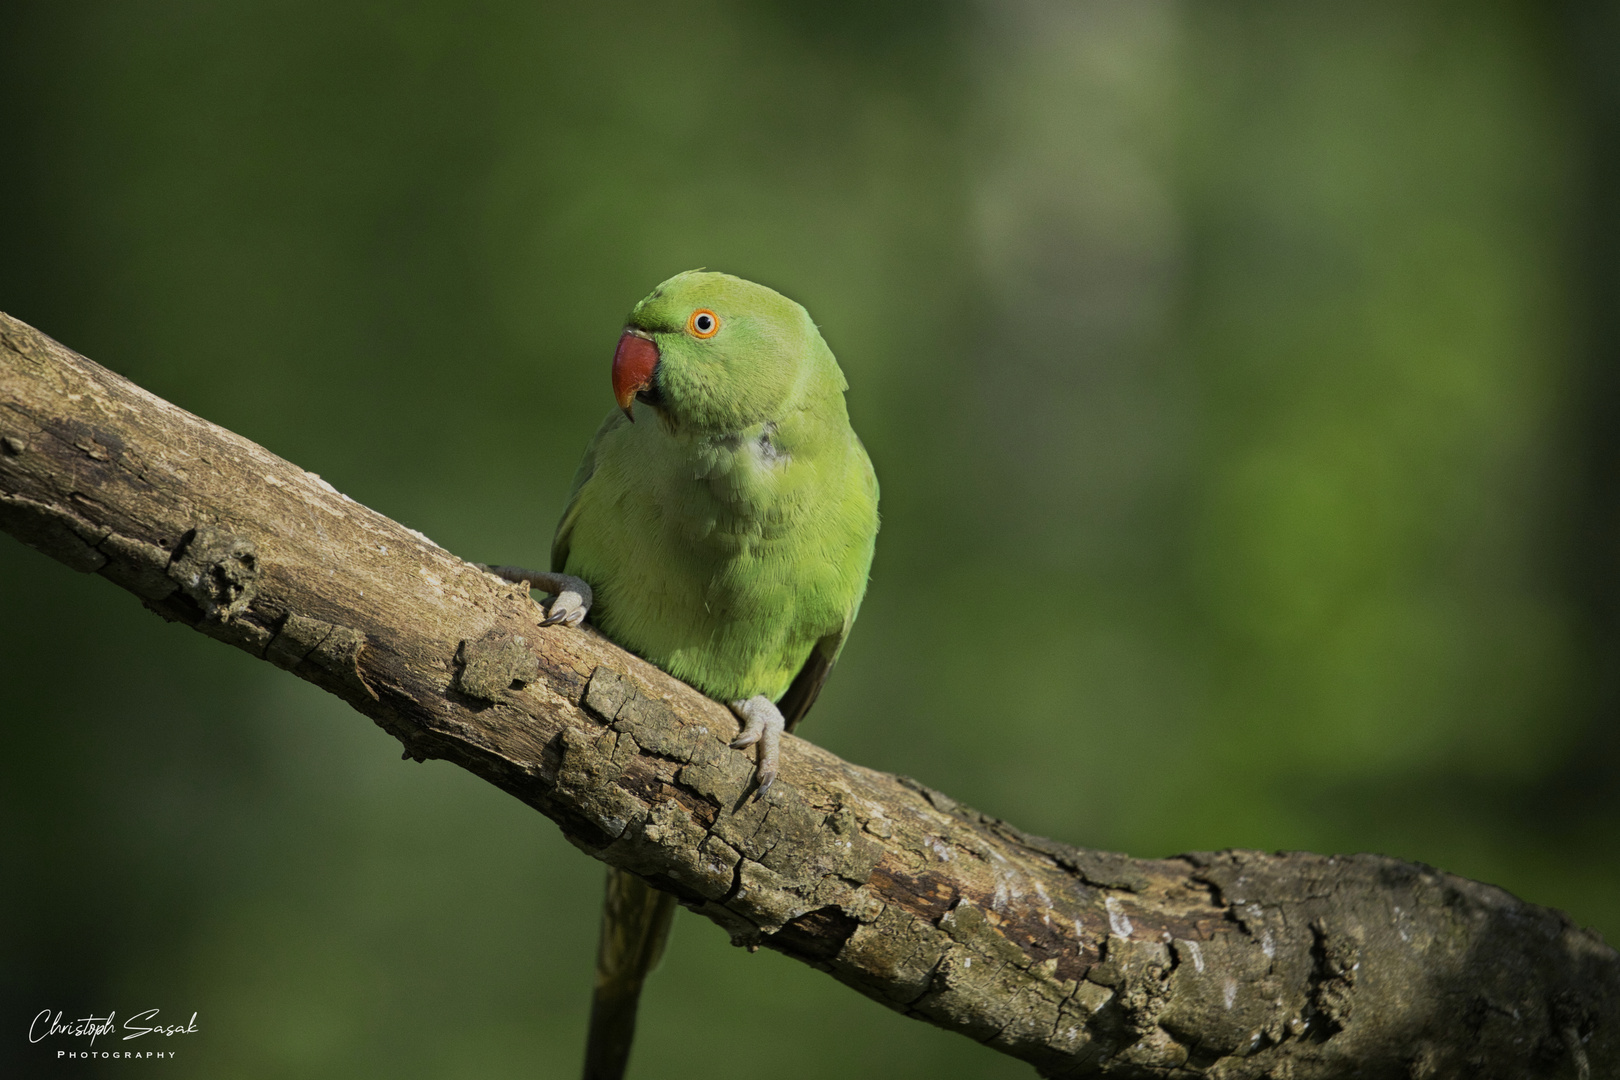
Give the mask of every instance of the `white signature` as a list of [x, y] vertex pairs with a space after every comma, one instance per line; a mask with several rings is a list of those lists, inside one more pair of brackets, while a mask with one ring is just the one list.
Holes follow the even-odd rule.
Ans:
[[[116, 1010], [103, 1017], [90, 1016], [64, 1021], [62, 1011], [57, 1011], [54, 1016], [47, 1008], [36, 1015], [30, 1028], [29, 1039], [30, 1043], [38, 1043], [51, 1036], [89, 1037], [91, 1047], [97, 1037], [113, 1035], [118, 1029]], [[162, 1024], [155, 1021], [160, 1009], [150, 1009], [130, 1017], [123, 1022], [122, 1029], [126, 1032], [121, 1041], [127, 1041], [147, 1035], [159, 1035], [170, 1036], [197, 1033], [197, 1012], [193, 1013], [187, 1024]]]

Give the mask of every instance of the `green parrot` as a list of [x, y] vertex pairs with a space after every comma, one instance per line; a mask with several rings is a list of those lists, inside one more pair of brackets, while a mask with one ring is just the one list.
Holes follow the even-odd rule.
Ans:
[[[742, 724], [732, 748], [756, 748], [756, 798], [765, 796], [777, 776], [781, 737], [809, 712], [846, 639], [865, 593], [878, 525], [878, 485], [868, 455], [848, 422], [844, 375], [805, 308], [767, 287], [721, 273], [690, 271], [670, 278], [634, 307], [612, 361], [616, 409], [590, 440], [553, 542], [549, 575], [500, 566], [495, 572], [554, 593], [544, 623], [577, 625], [587, 616], [606, 636], [719, 701], [727, 702]], [[675, 901], [627, 872], [609, 870], [585, 1067], [586, 1080], [618, 1080], [627, 1063], [641, 985], [663, 952]]]

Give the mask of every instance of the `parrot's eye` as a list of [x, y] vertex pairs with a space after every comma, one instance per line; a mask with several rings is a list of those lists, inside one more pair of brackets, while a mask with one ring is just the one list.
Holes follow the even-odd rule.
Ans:
[[687, 329], [693, 336], [704, 339], [714, 336], [718, 331], [720, 324], [718, 316], [709, 309], [697, 309], [689, 316]]

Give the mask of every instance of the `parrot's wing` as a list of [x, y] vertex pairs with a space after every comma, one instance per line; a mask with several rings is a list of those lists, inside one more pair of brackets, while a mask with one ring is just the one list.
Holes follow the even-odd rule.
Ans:
[[822, 638], [815, 645], [805, 663], [777, 704], [785, 722], [785, 730], [791, 732], [813, 706], [834, 665], [848, 632], [849, 622], [836, 633]]
[[[785, 693], [777, 704], [785, 722], [785, 730], [791, 733], [813, 706], [835, 663], [854, 622], [865, 584], [855, 596], [853, 606], [846, 612], [842, 625], [835, 631], [819, 639]], [[866, 562], [869, 568], [871, 557], [870, 544], [876, 533], [877, 480], [864, 447], [851, 431], [850, 437], [863, 465], [864, 483], [873, 516], [873, 530], [866, 551]]]
[[551, 552], [551, 570], [555, 573], [561, 573], [565, 571], [572, 531], [580, 503], [580, 494], [594, 474], [598, 447], [607, 435], [629, 421], [622, 411], [614, 409], [607, 416], [589, 442], [584, 455], [573, 479], [568, 502], [554, 537]]

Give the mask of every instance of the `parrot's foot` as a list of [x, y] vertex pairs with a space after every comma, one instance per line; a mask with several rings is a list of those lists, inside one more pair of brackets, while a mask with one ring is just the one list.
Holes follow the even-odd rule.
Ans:
[[731, 702], [730, 707], [744, 723], [743, 729], [729, 745], [735, 750], [757, 744], [757, 796], [763, 798], [777, 776], [781, 735], [785, 729], [785, 720], [777, 705], [764, 695], [757, 695], [750, 699]]
[[524, 583], [553, 595], [554, 599], [544, 608], [546, 615], [540, 626], [548, 626], [561, 624], [576, 628], [584, 620], [593, 601], [593, 594], [589, 585], [581, 579], [567, 574], [532, 571], [517, 566], [474, 564], [504, 579], [516, 583]]

